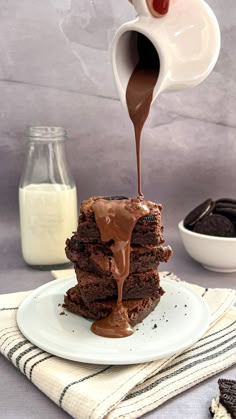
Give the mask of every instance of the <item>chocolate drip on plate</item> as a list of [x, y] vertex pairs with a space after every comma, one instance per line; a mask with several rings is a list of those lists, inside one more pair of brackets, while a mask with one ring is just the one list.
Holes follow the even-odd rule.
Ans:
[[117, 303], [109, 316], [104, 319], [96, 321], [92, 326], [92, 331], [100, 336], [117, 338], [130, 336], [133, 332], [133, 330], [129, 323], [128, 318], [127, 311], [122, 303], [123, 285], [130, 272], [130, 262], [131, 240], [132, 233], [135, 225], [140, 218], [150, 213], [150, 209], [147, 203], [138, 198], [130, 200], [119, 200], [109, 201], [102, 199], [95, 201], [93, 205], [93, 210], [95, 214], [96, 222], [100, 232], [102, 241], [107, 242], [112, 242], [110, 247], [112, 251], [112, 273], [117, 283], [118, 293]]

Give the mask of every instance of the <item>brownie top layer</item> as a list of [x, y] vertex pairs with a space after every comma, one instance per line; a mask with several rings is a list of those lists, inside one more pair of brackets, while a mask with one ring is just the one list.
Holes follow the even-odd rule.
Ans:
[[[100, 243], [102, 242], [107, 244], [107, 240], [103, 238], [102, 239], [101, 228], [98, 221], [98, 212], [106, 209], [108, 218], [116, 218], [115, 224], [117, 225], [118, 219], [123, 218], [119, 222], [119, 229], [120, 231], [129, 229], [132, 222], [133, 229], [131, 237], [131, 245], [145, 246], [150, 245], [156, 246], [164, 243], [163, 232], [164, 227], [162, 226], [161, 215], [162, 206], [160, 204], [138, 198], [116, 199], [120, 197], [115, 197], [112, 199], [100, 196], [96, 196], [88, 199], [82, 202], [80, 210], [79, 222], [77, 232], [82, 242]], [[110, 228], [107, 222], [105, 229]], [[135, 217], [136, 218], [135, 222], [132, 221]]]
[[[131, 211], [133, 210], [133, 211], [137, 210], [138, 206], [139, 206], [140, 202], [148, 207], [149, 211], [149, 214], [145, 217], [148, 217], [148, 221], [151, 221], [152, 216], [153, 218], [159, 217], [162, 209], [162, 205], [158, 203], [156, 203], [139, 198], [131, 198], [119, 199], [124, 197], [114, 197], [114, 200], [118, 199], [126, 204], [125, 207]], [[81, 203], [80, 212], [80, 213], [85, 215], [87, 217], [94, 217], [94, 214], [93, 205], [96, 201], [101, 199], [108, 200], [112, 200], [112, 196], [111, 198], [102, 196], [96, 196], [88, 198]]]

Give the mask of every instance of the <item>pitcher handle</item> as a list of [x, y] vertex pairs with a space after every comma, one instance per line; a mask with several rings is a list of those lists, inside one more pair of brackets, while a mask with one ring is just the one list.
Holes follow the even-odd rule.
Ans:
[[140, 16], [144, 16], [149, 17], [151, 16], [151, 14], [147, 5], [146, 0], [132, 0], [132, 2], [136, 10], [138, 15]]

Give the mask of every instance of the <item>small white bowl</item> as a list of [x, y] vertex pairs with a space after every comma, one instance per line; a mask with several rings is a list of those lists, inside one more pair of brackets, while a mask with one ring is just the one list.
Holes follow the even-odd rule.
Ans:
[[200, 234], [193, 232], [189, 230], [184, 227], [183, 221], [181, 221], [178, 226], [183, 243], [186, 250], [189, 255], [207, 269], [212, 271], [219, 272], [229, 273], [236, 272], [236, 238], [228, 238], [205, 235]]

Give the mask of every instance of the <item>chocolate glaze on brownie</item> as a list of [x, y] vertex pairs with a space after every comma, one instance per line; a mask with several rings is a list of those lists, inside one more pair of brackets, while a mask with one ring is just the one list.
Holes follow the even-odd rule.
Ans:
[[123, 303], [123, 288], [125, 280], [129, 276], [130, 262], [131, 239], [134, 228], [139, 219], [150, 214], [152, 210], [158, 210], [158, 205], [140, 198], [132, 198], [128, 200], [108, 201], [101, 199], [92, 202], [92, 209], [94, 213], [96, 223], [99, 229], [102, 242], [109, 243], [112, 251], [112, 274], [117, 283], [117, 301], [110, 314], [106, 318], [98, 320], [92, 325], [91, 329], [94, 333], [104, 337], [109, 337], [116, 338], [129, 336], [134, 333], [129, 321], [127, 309]]
[[[80, 295], [78, 287], [74, 287], [67, 291], [67, 294], [64, 299], [64, 303], [63, 307], [71, 312], [93, 320], [98, 320], [103, 319], [110, 315], [116, 303], [116, 299], [111, 299], [100, 301], [96, 301], [92, 303], [88, 304], [85, 303]], [[132, 300], [124, 301], [124, 306], [127, 311], [128, 319], [131, 326], [134, 326], [139, 323], [143, 321], [156, 307], [160, 300], [161, 294], [148, 298], [136, 299]]]

